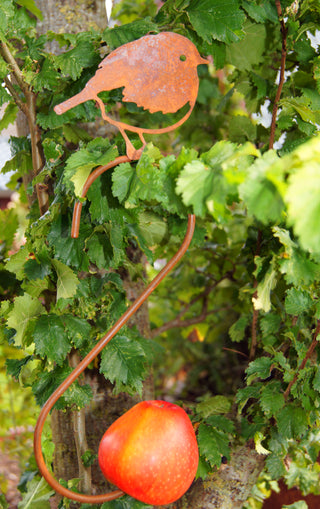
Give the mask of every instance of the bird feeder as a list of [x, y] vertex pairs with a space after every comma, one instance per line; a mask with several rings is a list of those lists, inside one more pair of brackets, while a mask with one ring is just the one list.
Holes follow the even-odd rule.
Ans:
[[[199, 83], [196, 66], [209, 63], [202, 58], [191, 41], [179, 34], [168, 32], [163, 32], [156, 35], [147, 35], [135, 41], [126, 44], [111, 52], [101, 63], [95, 75], [91, 78], [82, 91], [54, 108], [56, 114], [62, 114], [72, 108], [88, 100], [95, 100], [100, 109], [103, 119], [119, 129], [126, 143], [126, 155], [118, 157], [106, 165], [96, 168], [89, 176], [83, 188], [81, 197], [85, 198], [87, 192], [93, 182], [104, 172], [122, 163], [139, 160], [145, 145], [144, 134], [159, 134], [171, 131], [182, 125], [189, 117], [194, 107], [197, 96]], [[46, 418], [57, 401], [137, 310], [180, 260], [189, 247], [195, 227], [195, 216], [190, 213], [185, 238], [178, 251], [114, 325], [99, 341], [59, 387], [53, 393], [43, 406], [37, 421], [34, 436], [34, 451], [39, 471], [53, 489], [64, 497], [83, 503], [98, 504], [116, 499], [124, 494], [120, 489], [102, 495], [88, 495], [73, 492], [60, 484], [49, 471], [45, 463], [41, 446], [41, 435]], [[123, 102], [133, 102], [151, 112], [175, 113], [188, 103], [190, 108], [183, 117], [171, 126], [155, 129], [132, 126], [108, 116], [104, 104], [98, 93], [123, 87]], [[82, 204], [79, 200], [75, 203], [72, 222], [71, 237], [78, 238]], [[137, 132], [143, 146], [136, 151], [126, 132]]]

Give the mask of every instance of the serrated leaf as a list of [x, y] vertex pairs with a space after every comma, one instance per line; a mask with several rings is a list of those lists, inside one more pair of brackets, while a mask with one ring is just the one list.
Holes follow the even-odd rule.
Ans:
[[[252, 67], [260, 64], [263, 60], [263, 54], [265, 49], [266, 29], [265, 25], [254, 23], [247, 21], [243, 27], [245, 34], [242, 40], [229, 45], [226, 47], [228, 61], [238, 69], [248, 72]], [[255, 138], [248, 138], [252, 140]]]
[[288, 439], [297, 438], [304, 433], [308, 426], [308, 422], [307, 415], [304, 409], [297, 407], [292, 404], [288, 404], [283, 408], [281, 409], [275, 417], [277, 422], [279, 431], [284, 437]]
[[245, 333], [246, 328], [248, 324], [248, 317], [244, 315], [243, 315], [230, 327], [229, 332], [230, 337], [233, 342], [239, 342], [243, 340]]
[[177, 181], [177, 185], [176, 189], [178, 194], [182, 194], [183, 201], [186, 206], [192, 205], [195, 214], [201, 217], [205, 216], [206, 208], [205, 204], [209, 196], [212, 189], [212, 184], [214, 177], [213, 173], [210, 170], [204, 163], [198, 160], [186, 164]]
[[200, 424], [198, 431], [198, 439], [199, 451], [202, 456], [209, 462], [212, 467], [216, 466], [219, 467], [221, 463], [221, 457], [223, 456], [230, 457], [229, 442], [229, 436], [221, 431], [218, 430], [213, 427], [204, 424]]
[[25, 294], [15, 298], [13, 307], [11, 311], [9, 312], [7, 320], [7, 325], [17, 331], [15, 337], [14, 336], [16, 346], [21, 346], [26, 344], [27, 339], [27, 335], [29, 323], [33, 318], [38, 316], [44, 312], [44, 309], [40, 302], [35, 298], [27, 294]]
[[103, 33], [103, 40], [107, 42], [108, 45], [112, 50], [122, 45], [135, 40], [149, 33], [158, 32], [159, 26], [151, 21], [151, 17], [145, 17], [145, 18], [133, 21], [133, 22], [122, 25], [116, 25], [113, 29], [107, 28]]
[[74, 48], [62, 54], [57, 56], [55, 62], [55, 67], [61, 70], [62, 74], [66, 76], [70, 76], [74, 81], [80, 77], [83, 68], [89, 67], [97, 64], [97, 56], [92, 43], [87, 40], [80, 40]]
[[6, 129], [9, 125], [14, 123], [15, 122], [18, 111], [19, 111], [17, 106], [13, 103], [9, 102], [2, 117], [0, 121], [0, 132], [4, 129]]
[[283, 392], [281, 390], [281, 383], [276, 381], [272, 381], [264, 386], [261, 392], [260, 404], [263, 411], [268, 417], [276, 415], [278, 411], [282, 409], [285, 403]]
[[69, 339], [77, 349], [81, 347], [85, 341], [89, 339], [91, 329], [91, 325], [85, 319], [75, 316], [68, 314], [70, 315], [62, 315], [61, 318], [67, 332]]
[[277, 165], [279, 158], [275, 152], [269, 151], [255, 161], [248, 170], [248, 175], [245, 181], [240, 185], [239, 189], [240, 195], [246, 204], [249, 213], [263, 223], [276, 222], [281, 220], [284, 204], [283, 199], [281, 194], [283, 186], [282, 177], [282, 173], [278, 172]]
[[24, 266], [26, 262], [28, 259], [28, 254], [27, 250], [23, 245], [17, 252], [10, 256], [9, 260], [6, 262], [5, 267], [8, 271], [14, 273], [17, 279], [22, 280], [23, 280], [25, 276], [24, 271]]
[[37, 321], [34, 331], [34, 340], [37, 352], [42, 358], [47, 357], [49, 361], [55, 362], [59, 365], [62, 365], [66, 358], [72, 347], [67, 334], [62, 320], [60, 316], [55, 315], [42, 315]]
[[18, 509], [50, 509], [50, 504], [49, 500], [54, 494], [52, 487], [48, 484], [43, 477], [36, 476], [32, 480], [27, 483], [27, 492], [23, 493], [22, 500], [18, 504]]
[[147, 245], [151, 247], [155, 245], [159, 244], [164, 237], [167, 230], [167, 226], [163, 219], [156, 215], [149, 212], [141, 212], [138, 217], [140, 230], [147, 243]]
[[309, 310], [313, 304], [313, 301], [309, 294], [306, 291], [295, 288], [291, 288], [286, 292], [285, 305], [285, 309], [288, 314], [294, 315], [298, 315]]
[[75, 295], [77, 288], [79, 284], [79, 280], [71, 268], [66, 265], [58, 260], [54, 259], [52, 263], [56, 271], [58, 279], [57, 282], [57, 302], [61, 298], [67, 299], [72, 297]]
[[256, 293], [257, 291], [257, 296], [252, 298], [253, 303], [256, 310], [260, 310], [261, 309], [266, 312], [269, 312], [271, 308], [271, 292], [275, 286], [277, 282], [277, 272], [275, 269], [275, 264], [273, 261], [264, 278], [257, 286]]
[[[293, 226], [295, 232], [299, 237], [302, 247], [307, 250], [313, 252], [320, 253], [320, 231], [318, 227], [318, 220], [320, 213], [320, 163], [319, 154], [314, 153], [314, 159], [304, 161], [303, 165], [289, 178], [289, 186], [285, 198], [288, 205], [288, 224]], [[314, 146], [307, 144], [311, 154]]]
[[[54, 391], [67, 377], [72, 372], [72, 368], [66, 363], [61, 366], [55, 366], [53, 370], [48, 372], [46, 371], [39, 373], [36, 380], [31, 387], [35, 395], [37, 403], [42, 406]], [[59, 399], [54, 406], [55, 409], [64, 409], [67, 405], [76, 405], [79, 409], [89, 404], [92, 397], [92, 391], [89, 385], [80, 386], [78, 381], [75, 381]]]
[[270, 475], [272, 479], [277, 479], [281, 478], [285, 474], [286, 470], [284, 466], [284, 462], [282, 457], [276, 454], [271, 454], [267, 456], [265, 463], [267, 470]]
[[240, 40], [243, 36], [242, 25], [245, 19], [244, 13], [240, 9], [238, 0], [192, 0], [187, 10], [188, 15], [191, 23], [199, 36], [204, 39], [210, 45], [213, 39], [228, 43]]
[[101, 358], [100, 370], [106, 378], [116, 385], [116, 391], [118, 386], [121, 388], [126, 388], [131, 391], [138, 391], [141, 395], [142, 387], [142, 381], [145, 375], [146, 365], [146, 357], [142, 347], [138, 342], [130, 340], [125, 336], [121, 335], [117, 335], [108, 345], [108, 347], [103, 350]]
[[211, 415], [222, 414], [226, 413], [230, 410], [231, 404], [228, 398], [222, 395], [218, 395], [207, 399], [200, 403], [198, 403], [196, 408], [198, 414], [205, 418], [209, 417]]
[[16, 379], [18, 379], [21, 371], [24, 366], [31, 360], [32, 360], [33, 356], [29, 355], [22, 359], [6, 359], [7, 374], [11, 376]]
[[152, 509], [153, 506], [148, 505], [144, 503], [134, 499], [129, 496], [125, 495], [113, 501], [104, 503], [101, 507], [101, 509]]
[[262, 442], [265, 438], [265, 437], [262, 433], [257, 431], [254, 436], [255, 448], [258, 454], [269, 455], [270, 453], [270, 451], [265, 448], [262, 444]]
[[36, 6], [35, 1], [36, 0], [15, 0], [16, 3], [21, 6], [26, 8], [27, 9], [34, 15], [38, 18], [38, 19], [43, 20], [43, 16], [41, 10]]
[[248, 384], [250, 384], [253, 379], [258, 378], [263, 380], [269, 377], [271, 372], [271, 367], [273, 363], [273, 359], [269, 357], [260, 357], [251, 362], [246, 370]]

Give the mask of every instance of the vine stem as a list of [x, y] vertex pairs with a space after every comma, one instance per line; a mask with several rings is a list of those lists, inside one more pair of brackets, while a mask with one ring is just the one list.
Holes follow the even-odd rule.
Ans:
[[275, 0], [275, 3], [280, 23], [281, 28], [282, 40], [282, 48], [280, 70], [280, 74], [278, 87], [276, 95], [273, 106], [271, 126], [270, 128], [269, 149], [272, 149], [274, 144], [276, 126], [277, 114], [281, 95], [284, 82], [285, 82], [285, 71], [287, 52], [287, 29], [283, 18], [283, 14], [281, 6], [280, 0]]
[[287, 399], [290, 393], [292, 387], [296, 382], [298, 378], [299, 374], [305, 367], [307, 362], [311, 357], [318, 343], [317, 338], [320, 332], [320, 320], [317, 321], [317, 326], [313, 335], [313, 338], [308, 350], [303, 360], [297, 370], [293, 378], [288, 385], [286, 390], [284, 393], [284, 398]]

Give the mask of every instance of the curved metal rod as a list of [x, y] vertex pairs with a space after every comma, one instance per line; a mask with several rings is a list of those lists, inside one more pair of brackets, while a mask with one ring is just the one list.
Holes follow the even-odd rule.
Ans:
[[59, 387], [53, 393], [48, 399], [42, 408], [35, 428], [34, 439], [34, 447], [35, 457], [41, 474], [52, 488], [63, 496], [76, 501], [84, 503], [98, 504], [116, 499], [124, 494], [121, 490], [116, 490], [105, 494], [97, 495], [88, 495], [76, 493], [62, 486], [52, 475], [46, 466], [42, 452], [41, 443], [41, 437], [44, 424], [49, 412], [57, 401], [67, 389], [102, 350], [121, 328], [140, 307], [159, 284], [180, 260], [188, 248], [192, 239], [195, 226], [195, 215], [192, 214], [188, 216], [188, 228], [183, 242], [178, 251], [141, 294], [113, 326], [100, 340]]
[[[132, 162], [134, 160], [126, 156], [120, 156], [115, 159], [106, 165], [100, 166], [95, 169], [88, 177], [83, 187], [82, 191], [81, 198], [85, 198], [87, 192], [89, 188], [92, 184], [101, 174], [110, 169], [122, 163], [128, 162]], [[79, 232], [81, 212], [83, 203], [78, 201], [77, 201], [74, 206], [71, 231], [71, 238], [78, 238]]]

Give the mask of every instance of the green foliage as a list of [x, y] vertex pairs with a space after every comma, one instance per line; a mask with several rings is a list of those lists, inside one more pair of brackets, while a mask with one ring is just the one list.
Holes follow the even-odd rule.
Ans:
[[[71, 371], [67, 356], [75, 348], [82, 358], [128, 308], [128, 281], [153, 277], [161, 264], [172, 256], [184, 238], [188, 213], [197, 215], [196, 233], [186, 256], [150, 298], [150, 319], [154, 341], [144, 339], [133, 327], [124, 327], [110, 342], [95, 365], [113, 386], [115, 392], [142, 393], [143, 381], [154, 368], [157, 394], [187, 400], [197, 432], [200, 455], [198, 477], [204, 478], [228, 459], [233, 446], [252, 439], [258, 452], [265, 455], [265, 476], [261, 482], [269, 486], [283, 476], [289, 486], [298, 485], [304, 493], [320, 491], [317, 462], [320, 440], [315, 430], [319, 427], [320, 375], [316, 332], [320, 313], [319, 147], [320, 91], [319, 53], [310, 41], [320, 23], [318, 2], [281, 2], [286, 30], [281, 31], [275, 1], [167, 0], [158, 11], [152, 2], [122, 0], [114, 10], [119, 23], [112, 28], [69, 34], [48, 33], [37, 37], [35, 27], [41, 15], [33, 0], [2, 0], [0, 7], [0, 80], [0, 104], [7, 103], [0, 129], [7, 127], [31, 93], [37, 95], [36, 118], [45, 165], [26, 190], [21, 183], [32, 170], [34, 147], [28, 137], [11, 137], [12, 157], [1, 171], [13, 172], [9, 186], [19, 191], [24, 204], [37, 183], [50, 186], [49, 210], [41, 216], [36, 201], [29, 209], [24, 246], [16, 245], [22, 214], [13, 208], [0, 212], [1, 357], [8, 356], [7, 372], [24, 386], [27, 401], [32, 401], [31, 391], [41, 406]], [[58, 117], [52, 107], [81, 91], [95, 72], [103, 54], [144, 35], [171, 29], [192, 39], [202, 55], [211, 57], [211, 65], [198, 67], [200, 84], [197, 104], [188, 122], [176, 133], [150, 138], [139, 161], [121, 164], [99, 176], [82, 200], [82, 189], [91, 171], [125, 153], [125, 145], [120, 135], [111, 131], [93, 138], [86, 126], [101, 115], [91, 100]], [[107, 113], [129, 123], [148, 125], [151, 120], [133, 105], [121, 106], [121, 90], [104, 93]], [[260, 115], [263, 106], [271, 113], [279, 87], [279, 74], [285, 35], [287, 75], [282, 87], [274, 138], [283, 142], [280, 148], [270, 142], [270, 129]], [[50, 490], [37, 475], [28, 481], [20, 507], [49, 507]], [[92, 399], [91, 387], [75, 382], [55, 405], [57, 409], [85, 407]], [[73, 205], [76, 199], [83, 201], [79, 238], [70, 237]], [[102, 505], [103, 509], [147, 507], [127, 497]], [[22, 75], [8, 88], [8, 77], [12, 68], [4, 48], [18, 61]], [[47, 42], [56, 41], [64, 49], [58, 56], [47, 52]], [[287, 456], [292, 463], [285, 469]]]

